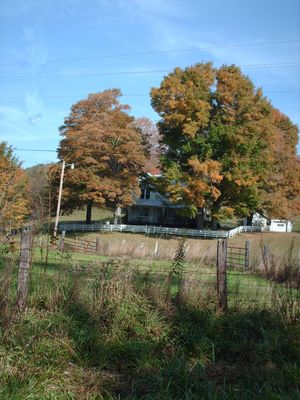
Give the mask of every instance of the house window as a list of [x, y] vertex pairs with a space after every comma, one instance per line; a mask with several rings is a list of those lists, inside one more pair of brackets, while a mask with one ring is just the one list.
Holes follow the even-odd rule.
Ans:
[[149, 217], [150, 215], [150, 208], [148, 207], [144, 207], [140, 208], [140, 215], [144, 217]]
[[283, 227], [286, 225], [283, 223], [277, 223], [277, 226], [279, 227]]
[[140, 199], [150, 199], [150, 190], [147, 188], [142, 188], [141, 191]]

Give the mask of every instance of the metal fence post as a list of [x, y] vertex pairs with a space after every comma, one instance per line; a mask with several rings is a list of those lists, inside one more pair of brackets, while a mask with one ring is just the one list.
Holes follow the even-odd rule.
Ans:
[[217, 283], [218, 305], [218, 312], [223, 313], [227, 312], [227, 284], [226, 269], [227, 247], [227, 238], [222, 240], [218, 240], [217, 245]]
[[19, 310], [23, 311], [26, 305], [27, 296], [28, 292], [28, 278], [31, 261], [32, 245], [32, 233], [31, 229], [23, 229], [21, 235], [20, 255], [19, 272], [18, 279], [17, 296], [17, 300], [16, 305]]

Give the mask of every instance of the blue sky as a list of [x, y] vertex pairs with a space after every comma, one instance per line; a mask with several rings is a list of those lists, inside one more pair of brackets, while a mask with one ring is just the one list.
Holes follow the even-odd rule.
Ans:
[[[91, 93], [114, 87], [120, 88], [124, 95], [121, 101], [130, 104], [134, 117], [146, 116], [157, 122], [158, 117], [151, 108], [149, 97], [149, 88], [159, 85], [164, 75], [177, 66], [184, 67], [202, 61], [213, 61], [216, 66], [232, 63], [238, 64], [257, 86], [263, 87], [264, 92], [275, 106], [285, 113], [300, 127], [300, 0], [115, 0], [2, 0], [0, 6], [0, 140], [5, 140], [17, 149], [43, 149], [56, 150], [60, 139], [58, 129], [69, 112], [72, 104]], [[25, 167], [56, 160], [56, 154], [49, 152], [14, 150]]]

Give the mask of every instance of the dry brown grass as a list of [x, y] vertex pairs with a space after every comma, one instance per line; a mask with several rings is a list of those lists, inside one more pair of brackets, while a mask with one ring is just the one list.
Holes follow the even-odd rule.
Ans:
[[264, 245], [268, 246], [274, 257], [278, 259], [278, 262], [284, 258], [289, 251], [292, 242], [294, 243], [292, 256], [296, 257], [300, 248], [300, 233], [249, 233], [247, 234], [238, 235], [230, 240], [231, 245], [238, 246], [243, 246], [246, 240], [250, 240], [250, 264], [252, 268], [257, 268], [263, 264], [261, 248], [263, 244]]
[[[176, 251], [178, 243], [178, 238], [161, 238], [163, 237], [155, 238], [138, 234], [116, 233], [108, 234], [92, 234], [84, 235], [85, 238], [89, 240], [95, 240], [97, 236], [100, 240], [99, 245], [99, 252], [110, 257], [123, 256], [138, 259], [153, 259], [168, 260], [172, 259]], [[216, 253], [216, 245], [217, 241], [211, 240], [187, 239], [186, 244], [186, 260], [199, 262], [205, 265], [214, 261]]]
[[[130, 258], [141, 259], [155, 259], [168, 260], [172, 259], [176, 251], [178, 239], [174, 237], [151, 237], [140, 234], [116, 233], [107, 233], [103, 234], [95, 233], [87, 233], [81, 236], [88, 240], [96, 240], [97, 236], [100, 240], [99, 252], [110, 257], [123, 256]], [[300, 248], [300, 233], [249, 233], [235, 236], [234, 238], [229, 239], [229, 245], [244, 247], [246, 239], [250, 241], [250, 249], [251, 267], [256, 267], [262, 264], [261, 247], [262, 242], [268, 246], [276, 257], [283, 257], [288, 250], [292, 241], [294, 241], [294, 255], [296, 256]], [[216, 255], [217, 240], [199, 239], [187, 239], [186, 244], [186, 260], [196, 262], [198, 266], [205, 265], [210, 265], [215, 263]]]

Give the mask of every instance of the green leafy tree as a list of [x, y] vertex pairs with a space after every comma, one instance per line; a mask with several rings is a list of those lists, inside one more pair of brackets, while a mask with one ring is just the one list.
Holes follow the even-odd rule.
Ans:
[[[198, 228], [203, 225], [203, 210], [207, 207], [216, 221], [222, 214], [252, 217], [254, 211], [267, 211], [276, 214], [275, 209], [283, 208], [284, 201], [288, 209], [292, 209], [292, 202], [297, 198], [299, 178], [293, 175], [293, 190], [288, 193], [284, 188], [285, 184], [279, 182], [274, 186], [274, 168], [277, 164], [279, 154], [290, 161], [296, 159], [295, 147], [297, 142], [297, 130], [287, 117], [275, 118], [277, 112], [271, 104], [263, 95], [261, 89], [256, 89], [250, 79], [236, 66], [224, 66], [218, 69], [214, 68], [211, 63], [201, 63], [183, 70], [178, 68], [165, 77], [160, 86], [151, 90], [152, 107], [159, 113], [161, 119], [158, 124], [165, 148], [162, 158], [162, 164], [165, 174], [164, 185], [172, 201], [185, 204], [190, 215], [198, 217]], [[269, 193], [281, 192], [281, 204], [271, 203]], [[273, 144], [279, 137], [286, 145], [275, 150]], [[277, 166], [278, 174], [285, 174], [284, 168]]]
[[75, 163], [75, 171], [66, 170], [63, 197], [63, 209], [69, 211], [87, 206], [87, 215], [86, 222], [90, 224], [92, 206], [116, 206], [116, 215], [120, 215], [120, 208], [132, 204], [133, 193], [139, 193], [139, 185], [138, 178], [142, 172], [145, 161], [145, 153], [140, 132], [134, 124], [134, 118], [128, 114], [129, 106], [120, 104], [118, 98], [122, 95], [119, 89], [113, 89], [89, 95], [87, 99], [80, 101], [72, 106], [70, 115], [65, 119], [64, 124], [60, 129], [62, 137], [58, 151], [59, 158], [64, 160], [68, 163]]
[[274, 130], [274, 135], [270, 144], [270, 152], [272, 155], [272, 167], [266, 175], [260, 185], [261, 203], [261, 209], [267, 213], [270, 217], [288, 218], [292, 218], [300, 213], [300, 160], [295, 148], [298, 142], [298, 129], [296, 125], [292, 123], [288, 117], [276, 109], [272, 109], [272, 114]]

